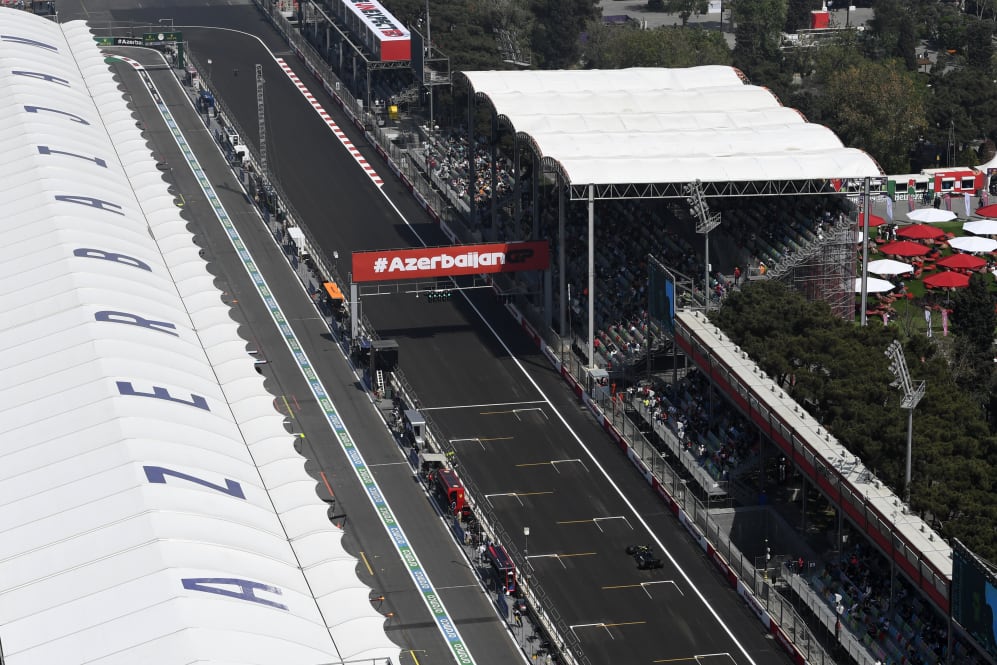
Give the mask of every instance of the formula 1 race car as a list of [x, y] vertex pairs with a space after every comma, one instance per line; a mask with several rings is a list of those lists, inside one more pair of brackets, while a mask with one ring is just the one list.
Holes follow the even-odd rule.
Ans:
[[626, 548], [626, 553], [633, 556], [638, 568], [642, 570], [662, 568], [664, 563], [661, 560], [654, 556], [652, 547], [648, 545], [631, 545]]

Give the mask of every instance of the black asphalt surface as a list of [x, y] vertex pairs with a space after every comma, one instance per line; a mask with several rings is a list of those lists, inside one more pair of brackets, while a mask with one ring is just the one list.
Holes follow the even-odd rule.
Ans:
[[[508, 533], [519, 534], [529, 525], [529, 573], [551, 598], [552, 607], [574, 631], [592, 663], [787, 663], [788, 659], [649, 488], [577, 401], [504, 309], [487, 294], [472, 292], [471, 298], [433, 304], [403, 295], [372, 298], [364, 303], [365, 312], [382, 336], [399, 341], [401, 366], [446, 438], [470, 440], [457, 442], [460, 473], [478, 489], [477, 501], [489, 503]], [[288, 61], [385, 179], [384, 197], [254, 39], [233, 31], [184, 28], [184, 34], [201, 60], [213, 59], [212, 84], [243, 127], [256, 127], [256, 99], [250, 71], [257, 62], [265, 67], [271, 167], [326, 252], [445, 243], [445, 238], [395, 180], [322, 89], [292, 57]], [[374, 520], [362, 497], [349, 494], [349, 473], [339, 449], [322, 440], [329, 430], [306, 420], [301, 423], [312, 446], [309, 457], [326, 469], [349, 516], [347, 530], [363, 550], [389, 557], [383, 530], [348, 526]], [[401, 458], [393, 440], [377, 430], [373, 412], [354, 380], [342, 378], [328, 386], [355, 436], [363, 430], [362, 448], [370, 463], [396, 464]], [[421, 508], [401, 517], [408, 535], [427, 534], [416, 547], [436, 584], [448, 574], [460, 578], [463, 563], [455, 559], [453, 546], [440, 541], [439, 530], [421, 498], [409, 500]], [[177, 26], [216, 25], [258, 33], [277, 50], [285, 49], [253, 7], [173, 7], [169, 8]], [[405, 581], [386, 569], [383, 585], [394, 591], [404, 633], [414, 640], [434, 641], [419, 625], [419, 607], [405, 594]], [[661, 570], [639, 572], [624, 547], [652, 540], [652, 532], [671, 554]], [[300, 310], [302, 340], [328, 352], [320, 360], [343, 377], [346, 366], [333, 345], [324, 341], [321, 326], [304, 323], [315, 314]], [[470, 590], [454, 605], [468, 608], [460, 630], [490, 622], [488, 604], [475, 614]], [[275, 392], [304, 399], [306, 391], [299, 377], [277, 375]], [[116, 20], [156, 21], [165, 10], [112, 11]], [[399, 490], [412, 481], [385, 466], [382, 489]], [[479, 663], [515, 663], [502, 653], [483, 651], [474, 654]], [[281, 298], [302, 299], [288, 274]], [[264, 337], [259, 345], [275, 356], [285, 353]], [[261, 259], [275, 268], [283, 260], [276, 256]], [[388, 499], [398, 510], [405, 495]]]
[[[114, 67], [126, 83], [153, 147], [172, 167], [168, 175], [185, 197], [184, 214], [215, 276], [250, 347], [264, 351], [269, 364], [264, 366], [268, 390], [279, 396], [274, 405], [292, 417], [294, 431], [305, 436], [299, 440], [300, 451], [310, 460], [307, 468], [316, 481], [316, 493], [330, 503], [330, 514], [345, 531], [345, 547], [362, 558], [357, 575], [373, 588], [372, 596], [385, 596], [373, 605], [387, 616], [386, 629], [390, 637], [405, 648], [402, 662], [435, 665], [454, 662], [450, 652], [338, 444], [248, 276], [161, 119], [133, 69], [125, 64]], [[503, 663], [523, 662], [508, 630], [483, 593], [475, 575], [414, 477], [412, 470], [335, 343], [330, 340], [327, 327], [271, 237], [170, 71], [158, 70], [151, 75], [266, 278], [350, 430], [359, 443], [377, 481], [468, 645], [477, 651], [494, 654]], [[142, 49], [119, 49], [123, 54], [150, 65], [161, 60]], [[335, 503], [326, 488], [323, 473], [335, 492]]]

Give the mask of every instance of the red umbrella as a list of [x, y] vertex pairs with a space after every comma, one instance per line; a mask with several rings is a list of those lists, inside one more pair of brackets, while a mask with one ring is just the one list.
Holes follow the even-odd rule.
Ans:
[[974, 213], [983, 217], [993, 218], [997, 218], [997, 204], [991, 204], [978, 208]]
[[934, 239], [945, 235], [945, 231], [937, 227], [926, 224], [914, 224], [905, 227], [897, 231], [897, 236], [913, 240], [924, 239]]
[[944, 271], [930, 276], [923, 280], [924, 284], [933, 288], [964, 288], [968, 286], [970, 279], [969, 275], [951, 271]]
[[973, 270], [981, 268], [986, 265], [987, 261], [980, 257], [971, 254], [957, 253], [937, 261], [937, 265], [942, 267]]
[[910, 241], [897, 241], [882, 245], [879, 249], [883, 254], [895, 256], [906, 257], [922, 256], [928, 253], [929, 249], [928, 247], [919, 243]]
[[[869, 224], [870, 227], [876, 227], [885, 224], [886, 220], [882, 217], [874, 214], [870, 215]], [[864, 221], [864, 213], [860, 212], [858, 216], [858, 226], [862, 228]]]

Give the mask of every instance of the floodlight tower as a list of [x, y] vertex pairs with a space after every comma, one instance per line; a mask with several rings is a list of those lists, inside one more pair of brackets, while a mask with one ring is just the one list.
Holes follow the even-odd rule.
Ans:
[[693, 182], [686, 184], [682, 189], [687, 195], [687, 202], [690, 207], [690, 212], [696, 220], [695, 232], [704, 234], [705, 249], [704, 254], [705, 265], [704, 296], [704, 308], [708, 311], [710, 298], [709, 278], [710, 274], [709, 245], [709, 232], [721, 224], [721, 213], [710, 213], [706, 202], [701, 180], [697, 179]]
[[260, 155], [260, 166], [263, 177], [269, 187], [268, 159], [265, 116], [264, 93], [264, 81], [262, 65], [258, 64], [255, 66], [259, 139]]
[[891, 359], [890, 369], [896, 379], [889, 386], [898, 388], [902, 391], [901, 408], [908, 410], [907, 438], [904, 500], [909, 506], [910, 500], [911, 472], [912, 460], [912, 437], [913, 415], [914, 410], [925, 394], [925, 381], [919, 381], [916, 385], [911, 380], [900, 340], [894, 340], [885, 351], [885, 355]]

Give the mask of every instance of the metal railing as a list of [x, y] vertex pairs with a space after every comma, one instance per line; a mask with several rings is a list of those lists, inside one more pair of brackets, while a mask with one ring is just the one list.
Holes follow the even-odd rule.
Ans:
[[753, 561], [743, 556], [726, 532], [710, 515], [710, 508], [701, 501], [682, 474], [673, 469], [642, 432], [639, 424], [631, 420], [620, 403], [608, 395], [603, 397], [593, 396], [584, 390], [588, 380], [588, 367], [570, 351], [561, 355], [564, 370], [582, 387], [585, 398], [597, 412], [609, 421], [648, 471], [677, 504], [684, 515], [679, 520], [695, 527], [690, 530], [694, 537], [705, 539], [722, 558], [759, 604], [801, 653], [808, 663], [815, 665], [835, 665], [836, 661], [825, 651], [804, 621], [789, 602], [779, 594], [768, 579], [769, 570], [756, 568]]
[[269, 0], [253, 0], [257, 6], [298, 55], [312, 74], [320, 80], [325, 91], [340, 105], [357, 127], [363, 129], [366, 138], [384, 158], [388, 159], [391, 170], [401, 178], [406, 186], [411, 188], [415, 197], [428, 212], [451, 226], [451, 230], [462, 235], [467, 231], [462, 219], [456, 214], [443, 195], [439, 192], [424, 178], [415, 164], [408, 157], [408, 150], [395, 144], [387, 128], [379, 127], [371, 120], [372, 116], [362, 103], [351, 94], [347, 86], [305, 36], [299, 31], [278, 11], [276, 3]]

